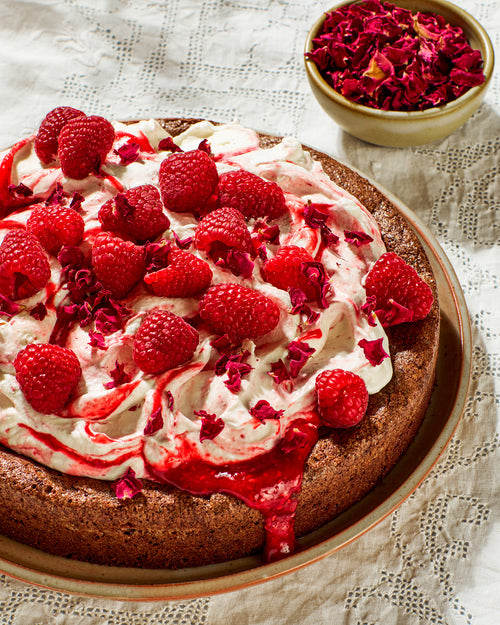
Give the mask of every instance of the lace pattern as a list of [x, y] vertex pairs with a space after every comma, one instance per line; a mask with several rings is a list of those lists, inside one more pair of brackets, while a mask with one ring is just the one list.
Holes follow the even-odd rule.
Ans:
[[[470, 312], [473, 336], [472, 379], [464, 417], [439, 463], [420, 487], [390, 517], [338, 553], [288, 576], [245, 590], [209, 598], [158, 603], [130, 603], [79, 597], [35, 587], [0, 575], [0, 623], [12, 625], [93, 625], [220, 624], [230, 622], [373, 625], [493, 625], [500, 622], [500, 516], [498, 390], [500, 339], [499, 291], [500, 189], [500, 83], [498, 70], [484, 104], [464, 127], [439, 143], [405, 150], [394, 150], [367, 145], [340, 131], [320, 109], [309, 90], [303, 68], [302, 51], [307, 29], [329, 4], [311, 0], [180, 0], [136, 2], [129, 0], [72, 0], [23, 2], [6, 0], [0, 4], [0, 37], [4, 62], [0, 144], [5, 146], [32, 132], [48, 110], [63, 103], [85, 111], [113, 118], [192, 116], [224, 121], [238, 119], [247, 126], [277, 134], [289, 134], [358, 168], [385, 186], [410, 207], [436, 235], [458, 274]], [[500, 11], [496, 0], [464, 0], [459, 4], [476, 16], [488, 30], [500, 59]]]

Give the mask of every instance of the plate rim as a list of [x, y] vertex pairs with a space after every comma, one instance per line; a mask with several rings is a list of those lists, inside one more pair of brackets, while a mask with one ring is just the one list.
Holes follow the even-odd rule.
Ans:
[[[439, 288], [446, 290], [453, 303], [461, 352], [460, 375], [448, 418], [440, 432], [419, 464], [390, 495], [359, 520], [333, 535], [276, 562], [264, 563], [255, 555], [240, 560], [190, 569], [194, 573], [200, 571], [200, 578], [182, 581], [182, 571], [159, 571], [159, 574], [178, 576], [181, 581], [169, 581], [165, 583], [133, 583], [103, 581], [104, 572], [115, 571], [118, 580], [130, 571], [150, 571], [146, 569], [127, 569], [123, 567], [107, 567], [74, 561], [45, 553], [2, 536], [0, 538], [0, 572], [20, 581], [44, 588], [83, 596], [133, 601], [184, 600], [233, 591], [252, 586], [289, 574], [332, 554], [351, 543], [380, 523], [407, 499], [425, 479], [440, 458], [458, 426], [464, 411], [470, 383], [472, 344], [470, 319], [462, 289], [455, 271], [442, 247], [430, 230], [416, 214], [388, 189], [355, 167], [333, 156], [339, 162], [363, 177], [394, 204], [415, 232], [426, 252], [434, 271], [439, 268], [436, 280]], [[40, 556], [49, 563], [45, 571], [5, 556], [4, 549], [6, 545], [20, 548], [29, 562], [30, 554]], [[73, 575], [70, 570], [80, 565], [86, 570], [97, 572], [96, 579], [87, 579], [88, 575]], [[251, 566], [211, 577], [210, 572], [221, 568], [236, 569], [245, 562]], [[67, 575], [52, 572], [58, 569], [57, 564], [68, 571]], [[392, 471], [397, 471], [399, 461]], [[305, 148], [312, 149], [306, 144], [302, 144]]]

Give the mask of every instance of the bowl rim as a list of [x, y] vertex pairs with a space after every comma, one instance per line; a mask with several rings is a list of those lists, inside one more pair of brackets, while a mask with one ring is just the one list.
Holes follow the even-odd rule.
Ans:
[[[425, 4], [433, 4], [436, 8], [436, 14], [441, 6], [449, 12], [457, 14], [475, 33], [480, 43], [483, 60], [483, 72], [486, 80], [480, 85], [472, 87], [458, 98], [440, 106], [431, 107], [420, 111], [396, 111], [377, 109], [351, 101], [331, 87], [321, 75], [314, 61], [307, 58], [305, 54], [312, 50], [313, 42], [325, 20], [327, 14], [347, 5], [358, 3], [362, 0], [343, 0], [326, 11], [318, 18], [309, 31], [307, 36], [304, 50], [304, 59], [306, 71], [309, 77], [322, 92], [339, 106], [349, 109], [353, 112], [379, 119], [399, 121], [410, 120], [426, 120], [446, 115], [457, 109], [461, 108], [464, 104], [475, 99], [478, 95], [486, 91], [492, 78], [494, 66], [494, 50], [490, 37], [482, 25], [470, 14], [460, 7], [446, 0], [426, 0]], [[388, 0], [392, 4], [399, 5], [400, 0]]]

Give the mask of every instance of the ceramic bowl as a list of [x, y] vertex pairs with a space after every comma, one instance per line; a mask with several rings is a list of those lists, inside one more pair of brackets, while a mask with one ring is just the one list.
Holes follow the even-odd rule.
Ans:
[[[391, 0], [393, 4], [412, 11], [429, 12], [442, 15], [448, 23], [462, 28], [472, 48], [480, 50], [484, 64], [485, 83], [473, 87], [460, 97], [442, 106], [437, 106], [421, 111], [402, 112], [381, 110], [358, 104], [349, 100], [333, 89], [321, 76], [314, 62], [305, 59], [306, 72], [312, 91], [318, 102], [330, 117], [345, 130], [354, 136], [373, 144], [392, 147], [407, 147], [425, 144], [444, 138], [463, 125], [481, 104], [492, 78], [494, 63], [494, 54], [491, 40], [483, 27], [470, 15], [459, 7], [445, 0]], [[316, 22], [310, 30], [306, 41], [305, 52], [312, 51], [313, 41], [320, 31], [325, 18], [324, 14]], [[351, 3], [353, 0], [346, 0], [333, 7], [329, 12]]]

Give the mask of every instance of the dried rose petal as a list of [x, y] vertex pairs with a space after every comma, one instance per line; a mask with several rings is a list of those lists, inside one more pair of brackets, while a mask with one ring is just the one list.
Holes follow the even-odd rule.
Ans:
[[73, 268], [82, 267], [84, 260], [84, 254], [82, 250], [75, 246], [65, 246], [61, 248], [57, 258], [63, 268]]
[[221, 432], [224, 427], [224, 421], [216, 416], [215, 414], [200, 410], [193, 413], [201, 418], [200, 443], [207, 439], [212, 440]]
[[329, 216], [331, 205], [308, 202], [304, 209], [304, 220], [309, 227], [313, 229], [320, 229], [323, 240], [326, 245], [333, 245], [339, 241], [339, 237], [332, 232], [330, 228], [325, 224]]
[[310, 356], [315, 350], [309, 346], [305, 341], [292, 341], [288, 347], [288, 358], [290, 361], [290, 376], [293, 378], [297, 377], [301, 370], [304, 366]]
[[224, 354], [215, 362], [215, 374], [218, 376], [224, 375], [227, 371], [228, 378], [224, 383], [231, 392], [238, 393], [241, 388], [242, 377], [250, 372], [252, 368], [249, 364], [244, 362], [250, 354], [248, 350], [246, 350], [241, 353], [232, 355]]
[[60, 183], [56, 183], [54, 190], [45, 202], [46, 206], [58, 205], [62, 205], [63, 199], [67, 197], [67, 195]]
[[115, 368], [109, 374], [112, 379], [112, 381], [104, 384], [104, 387], [109, 390], [110, 389], [115, 388], [123, 384], [127, 383], [131, 381], [132, 377], [131, 375], [125, 372], [125, 367], [124, 363], [119, 363], [117, 360], [115, 363]]
[[19, 183], [18, 185], [14, 185], [10, 184], [8, 188], [9, 193], [14, 196], [29, 197], [33, 195], [33, 191], [23, 183]]
[[307, 297], [305, 293], [302, 289], [294, 287], [290, 287], [288, 290], [292, 306], [291, 314], [295, 314], [300, 313], [307, 300]]
[[308, 443], [308, 438], [307, 434], [296, 427], [291, 426], [287, 429], [283, 438], [280, 445], [280, 449], [283, 453], [287, 454], [295, 450], [295, 449], [304, 447]]
[[130, 141], [113, 151], [120, 156], [120, 164], [125, 166], [129, 164], [138, 160], [139, 156], [140, 147], [135, 141]]
[[143, 431], [144, 435], [148, 436], [152, 435], [158, 431], [163, 427], [163, 420], [161, 411], [161, 407], [156, 410], [156, 411], [152, 412], [148, 419], [147, 423]]
[[369, 243], [373, 241], [372, 237], [366, 233], [361, 231], [344, 231], [345, 240], [349, 243], [353, 244], [358, 247]]
[[330, 287], [327, 274], [322, 263], [315, 261], [311, 262], [303, 262], [301, 265], [301, 272], [309, 281], [313, 286], [316, 293], [317, 302], [319, 307], [324, 309], [328, 307], [328, 303], [326, 296], [330, 289]]
[[165, 150], [165, 151], [176, 152], [181, 152], [183, 151], [181, 147], [176, 144], [170, 136], [160, 140], [160, 141], [158, 145], [158, 149], [162, 151]]
[[246, 279], [250, 277], [253, 272], [254, 264], [250, 259], [249, 254], [238, 251], [239, 250], [229, 249], [224, 257], [219, 258], [215, 263], [218, 266], [229, 269], [235, 276], [241, 276]]
[[124, 475], [112, 484], [111, 485], [118, 499], [126, 499], [133, 498], [134, 496], [142, 491], [143, 484], [136, 476], [135, 472], [130, 466]]
[[166, 393], [167, 405], [168, 408], [171, 412], [173, 409], [174, 403], [174, 399], [172, 394], [171, 391], [167, 391]]
[[118, 193], [113, 199], [113, 213], [118, 217], [126, 221], [130, 222], [133, 215], [135, 211], [134, 206], [131, 205], [124, 193]]
[[198, 149], [205, 152], [210, 156], [212, 156], [212, 153], [210, 144], [207, 139], [203, 139], [198, 146]]
[[168, 266], [168, 256], [172, 246], [171, 242], [165, 239], [164, 239], [156, 243], [148, 243], [145, 247], [146, 271], [148, 272], [160, 270]]
[[249, 409], [250, 415], [256, 418], [262, 422], [269, 419], [275, 420], [279, 420], [283, 414], [285, 410], [276, 410], [270, 405], [268, 401], [264, 400], [259, 400], [253, 407]]
[[78, 304], [73, 304], [71, 305], [61, 305], [57, 308], [56, 315], [56, 320], [48, 342], [55, 345], [64, 346], [72, 326], [73, 322], [77, 319], [79, 308]]
[[307, 297], [305, 293], [300, 288], [290, 287], [288, 291], [292, 305], [291, 314], [299, 314], [304, 315], [306, 322], [309, 324], [315, 323], [320, 317], [320, 313], [312, 310], [312, 308], [306, 303]]
[[383, 327], [387, 327], [393, 325], [397, 325], [401, 323], [410, 322], [413, 320], [414, 315], [413, 311], [391, 299], [389, 301], [390, 309], [385, 308], [375, 310], [375, 313]]
[[291, 379], [290, 375], [287, 370], [285, 363], [281, 359], [277, 361], [272, 363], [271, 364], [271, 370], [270, 374], [273, 378], [276, 383], [280, 384]]
[[107, 348], [103, 334], [102, 334], [98, 332], [94, 332], [90, 331], [89, 334], [89, 345], [93, 347], [97, 347], [99, 349], [106, 350]]
[[183, 250], [189, 248], [193, 240], [193, 237], [187, 237], [183, 239], [180, 239], [177, 234], [173, 231], [172, 232], [177, 247]]
[[75, 192], [71, 200], [69, 205], [73, 210], [78, 211], [81, 209], [81, 205], [84, 200], [85, 200], [84, 196], [77, 192]]
[[471, 48], [462, 29], [448, 24], [442, 16], [432, 13], [415, 13], [380, 0], [367, 0], [363, 2], [353, 3], [326, 14], [323, 26], [313, 43], [313, 49], [305, 56], [315, 63], [325, 80], [338, 92], [359, 104], [383, 110], [417, 111], [444, 104], [459, 97], [469, 89], [484, 82], [483, 64], [480, 52]]
[[34, 318], [39, 321], [41, 321], [45, 318], [48, 313], [47, 309], [44, 303], [40, 302], [28, 313]]
[[376, 306], [376, 298], [374, 295], [367, 296], [365, 303], [359, 309], [366, 314], [368, 318], [368, 324], [373, 327], [377, 325], [376, 320], [376, 316], [375, 312]]
[[20, 311], [21, 307], [20, 305], [1, 294], [0, 295], [0, 315], [4, 315], [10, 318], [12, 317]]
[[95, 311], [94, 316], [96, 329], [104, 334], [111, 334], [123, 328], [127, 319], [131, 316], [132, 312], [128, 309], [117, 302], [110, 299], [108, 307], [99, 308]]
[[389, 357], [389, 355], [384, 349], [382, 344], [384, 339], [380, 338], [371, 341], [364, 339], [360, 340], [358, 344], [363, 350], [366, 357], [372, 366], [377, 366], [381, 364], [384, 359]]

